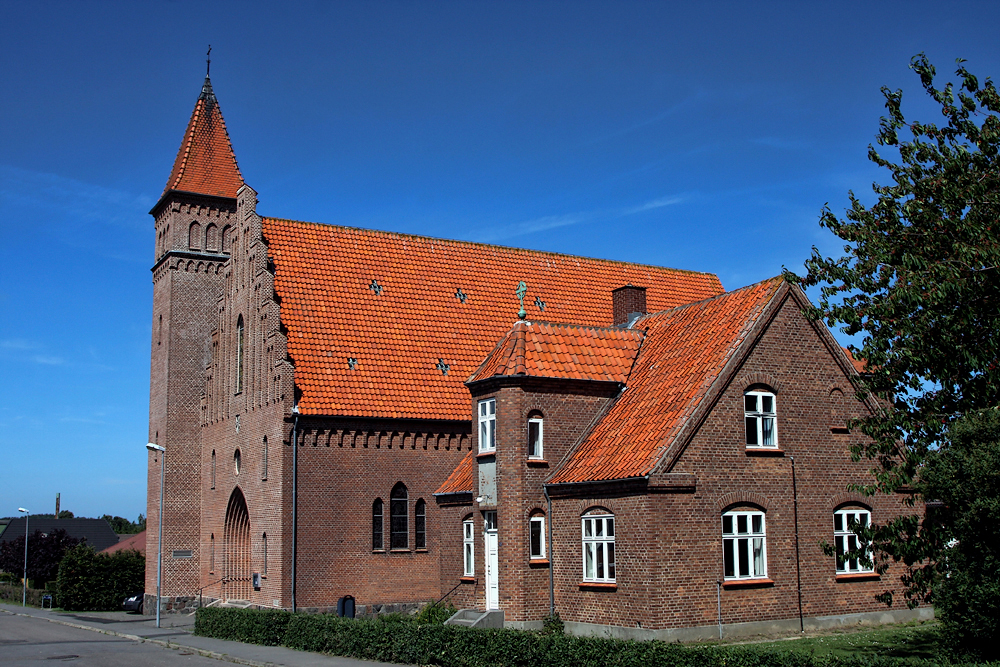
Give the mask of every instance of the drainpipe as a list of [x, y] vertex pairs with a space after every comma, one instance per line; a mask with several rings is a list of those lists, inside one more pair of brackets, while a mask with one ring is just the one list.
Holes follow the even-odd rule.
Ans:
[[550, 604], [549, 615], [554, 617], [555, 613], [554, 592], [554, 547], [552, 539], [553, 531], [553, 524], [552, 503], [548, 491], [548, 487], [543, 485], [543, 491], [547, 501], [548, 521], [548, 547], [549, 569], [549, 600]]
[[795, 466], [795, 456], [790, 457], [791, 463], [793, 502], [795, 541], [796, 564], [797, 586], [798, 606], [800, 625], [800, 632], [804, 634], [804, 623], [802, 601], [801, 570], [800, 561], [799, 531], [797, 490]]
[[292, 527], [291, 556], [291, 604], [293, 614], [296, 610], [296, 586], [297, 526], [297, 427], [299, 415], [298, 405], [294, 405], [292, 411], [294, 417], [292, 435], [293, 458], [292, 465]]

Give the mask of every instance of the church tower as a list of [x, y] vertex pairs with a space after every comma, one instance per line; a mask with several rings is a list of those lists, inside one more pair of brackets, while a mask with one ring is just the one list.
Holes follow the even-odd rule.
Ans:
[[[202, 505], [201, 399], [210, 358], [210, 340], [223, 290], [223, 268], [228, 259], [237, 206], [237, 192], [244, 184], [210, 79], [206, 77], [163, 194], [150, 212], [155, 221], [155, 260], [152, 269], [154, 292], [152, 332], [149, 441], [165, 447], [162, 595], [166, 602], [184, 603], [184, 597], [197, 595], [201, 560], [208, 558], [200, 544]], [[155, 451], [148, 456], [147, 516], [148, 520], [146, 583], [148, 609], [152, 610], [156, 583], [160, 486], [160, 458]]]

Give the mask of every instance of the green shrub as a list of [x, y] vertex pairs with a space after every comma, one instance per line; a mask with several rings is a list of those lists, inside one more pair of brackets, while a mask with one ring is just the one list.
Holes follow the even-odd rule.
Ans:
[[302, 650], [383, 662], [451, 667], [660, 667], [927, 667], [940, 663], [915, 659], [863, 656], [819, 656], [806, 652], [778, 653], [751, 646], [689, 647], [657, 641], [638, 642], [604, 638], [532, 633], [512, 630], [476, 629], [399, 620], [361, 620], [340, 618], [334, 615], [293, 614], [281, 611], [262, 611], [224, 608], [204, 608], [197, 611], [195, 631], [198, 635], [269, 645], [281, 645]]
[[429, 625], [441, 625], [458, 611], [450, 601], [444, 605], [433, 601], [426, 604], [414, 618], [415, 623]]
[[[0, 600], [10, 603], [20, 605], [22, 601], [22, 595], [23, 589], [19, 580], [16, 584], [0, 583]], [[26, 601], [29, 606], [40, 607], [43, 595], [52, 594], [42, 589], [27, 588], [27, 592]]]
[[145, 578], [145, 557], [136, 550], [120, 550], [111, 554], [97, 553], [92, 548], [82, 544], [68, 550], [59, 566], [57, 581], [59, 607], [70, 610], [121, 610], [123, 601], [128, 597], [143, 590]]

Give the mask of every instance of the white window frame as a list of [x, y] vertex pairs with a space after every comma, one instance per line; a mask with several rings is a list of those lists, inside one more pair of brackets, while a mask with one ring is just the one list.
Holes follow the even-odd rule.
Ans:
[[[544, 417], [533, 417], [528, 419], [528, 459], [544, 459], [544, 451], [543, 447], [544, 437]], [[532, 442], [532, 426], [537, 425], [537, 440]]]
[[[546, 559], [545, 517], [541, 515], [529, 517], [529, 559], [533, 560]], [[539, 534], [539, 552], [533, 551], [532, 534], [535, 526], [538, 526]]]
[[480, 400], [478, 404], [479, 440], [479, 452], [496, 451], [496, 398]]
[[[776, 449], [778, 445], [776, 410], [776, 397], [774, 393], [766, 390], [753, 390], [744, 392], [745, 431], [746, 447], [753, 448]], [[768, 423], [770, 427], [770, 443], [765, 443], [765, 437], [768, 433]], [[747, 403], [751, 397], [754, 401], [753, 410]], [[767, 402], [770, 402], [770, 411], [766, 410]], [[751, 442], [751, 434], [756, 442]]]
[[732, 510], [722, 514], [723, 564], [724, 579], [728, 581], [767, 579], [766, 518], [765, 513], [759, 510]]
[[583, 581], [594, 583], [615, 583], [616, 579], [615, 554], [615, 517], [611, 514], [593, 514], [582, 516], [582, 553]]
[[475, 575], [475, 559], [474, 552], [475, 534], [474, 521], [471, 519], [463, 521], [463, 576], [467, 577], [471, 577]]
[[[862, 526], [867, 526], [871, 524], [871, 514], [869, 510], [859, 507], [846, 507], [834, 511], [834, 541], [836, 557], [836, 574], [865, 574], [874, 572], [873, 566], [863, 566], [860, 559], [845, 560], [841, 557], [845, 552], [856, 549], [858, 545], [858, 536], [849, 528], [849, 524], [852, 519]], [[870, 553], [866, 553], [870, 562]]]

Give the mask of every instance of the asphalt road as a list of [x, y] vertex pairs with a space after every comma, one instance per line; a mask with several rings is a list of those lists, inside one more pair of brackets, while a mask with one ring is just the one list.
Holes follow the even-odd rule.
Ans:
[[226, 663], [198, 655], [184, 649], [170, 649], [154, 644], [140, 642], [49, 622], [42, 619], [0, 614], [0, 665], [34, 667], [51, 664], [68, 663], [97, 667], [126, 667], [172, 665], [212, 666], [217, 667]]

